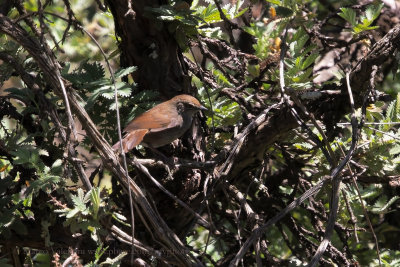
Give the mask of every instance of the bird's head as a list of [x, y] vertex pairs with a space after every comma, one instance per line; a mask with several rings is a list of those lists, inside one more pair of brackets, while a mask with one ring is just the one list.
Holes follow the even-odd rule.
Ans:
[[197, 112], [201, 110], [207, 110], [197, 99], [189, 95], [178, 95], [171, 99], [171, 103], [175, 104], [177, 108], [179, 113], [187, 112], [193, 115]]

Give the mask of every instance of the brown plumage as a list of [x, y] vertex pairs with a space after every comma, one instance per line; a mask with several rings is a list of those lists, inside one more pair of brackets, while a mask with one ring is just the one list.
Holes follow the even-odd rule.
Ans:
[[[206, 109], [197, 99], [189, 95], [178, 95], [169, 100], [162, 103], [145, 112], [132, 120], [128, 124], [123, 131], [125, 134], [122, 142], [122, 146], [125, 153], [136, 147], [137, 145], [141, 144], [155, 148], [163, 146], [170, 143], [184, 134], [191, 126], [193, 117], [198, 111]], [[118, 142], [112, 146], [114, 150], [120, 150], [120, 144]]]

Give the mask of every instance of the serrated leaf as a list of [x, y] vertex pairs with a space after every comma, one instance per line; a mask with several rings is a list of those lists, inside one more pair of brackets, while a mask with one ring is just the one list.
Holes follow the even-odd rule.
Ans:
[[294, 34], [291, 39], [291, 41], [296, 41], [306, 33], [302, 28], [299, 28]]
[[371, 210], [371, 212], [378, 214], [382, 214], [386, 213], [390, 206], [396, 201], [400, 198], [399, 196], [395, 196], [391, 198], [387, 203], [386, 200], [386, 196], [382, 197], [380, 197], [377, 201], [374, 206]]
[[[97, 89], [93, 95], [88, 99], [88, 103], [90, 100], [91, 104], [95, 98], [96, 99], [99, 94], [103, 97], [110, 100], [114, 99], [114, 95], [115, 91], [114, 86], [111, 84], [103, 86], [101, 88]], [[119, 96], [121, 96], [126, 97], [130, 95], [132, 90], [130, 85], [124, 82], [116, 82], [116, 84], [115, 85]]]
[[71, 82], [75, 85], [81, 88], [84, 87], [83, 85], [92, 83], [93, 82], [101, 79], [104, 78], [105, 72], [103, 66], [98, 62], [90, 63], [86, 61], [87, 62], [84, 62], [76, 69], [71, 73], [70, 73], [65, 74], [62, 76]]
[[349, 8], [340, 8], [341, 12], [341, 13], [337, 14], [344, 19], [352, 25], [354, 25], [353, 26], [357, 24], [356, 19], [356, 13], [353, 9]]
[[397, 100], [393, 100], [395, 101], [390, 102], [387, 109], [386, 113], [386, 117], [385, 118], [387, 122], [391, 122], [395, 114], [396, 110], [395, 108], [397, 104], [396, 103]]
[[114, 91], [109, 90], [107, 91], [102, 93], [101, 96], [105, 98], [110, 100], [113, 99], [114, 99]]
[[300, 54], [300, 53], [305, 45], [309, 38], [309, 36], [305, 33], [304, 33], [298, 38], [297, 43], [297, 44], [294, 50], [296, 54]]
[[132, 102], [135, 103], [146, 102], [152, 100], [154, 100], [159, 94], [158, 92], [149, 90], [144, 90], [139, 92], [132, 97]]
[[313, 44], [308, 45], [306, 48], [304, 48], [301, 54], [301, 56], [305, 56], [311, 52], [313, 50], [317, 48], [317, 45]]
[[371, 21], [374, 21], [379, 15], [384, 4], [382, 3], [378, 3], [380, 4], [376, 4], [370, 5], [368, 6], [365, 12], [366, 18]]
[[309, 82], [312, 78], [312, 74], [313, 70], [314, 69], [310, 68], [305, 71], [301, 72], [296, 76], [295, 76], [292, 78], [293, 82], [298, 83], [304, 83]]
[[309, 150], [313, 148], [313, 147], [310, 143], [304, 142], [303, 142], [299, 144], [295, 144], [296, 146], [297, 147], [301, 149]]
[[98, 62], [90, 63], [87, 62], [83, 64], [82, 68], [85, 72], [88, 77], [92, 80], [96, 80], [104, 77], [105, 73], [104, 68], [102, 64]]
[[400, 93], [397, 93], [395, 109], [395, 115], [396, 121], [400, 119]]
[[105, 78], [101, 78], [96, 80], [90, 81], [84, 84], [85, 88], [90, 89], [97, 89], [103, 86], [106, 86], [110, 84], [110, 80]]
[[[388, 122], [395, 122], [399, 121], [400, 117], [400, 93], [398, 93], [396, 99], [389, 103], [388, 107], [386, 111], [385, 121]], [[389, 126], [386, 126], [383, 128], [387, 129], [391, 128], [390, 124]]]
[[[39, 149], [38, 149], [31, 145], [18, 145], [18, 150], [14, 151], [12, 151], [9, 153], [16, 157], [14, 164], [27, 164], [31, 166], [37, 165], [40, 160], [39, 155]], [[29, 142], [29, 140], [25, 140], [25, 142]]]
[[225, 76], [220, 70], [216, 69], [215, 70], [214, 68], [213, 73], [216, 77], [217, 78], [217, 82], [221, 83], [221, 82], [226, 85], [229, 86], [231, 86], [231, 84], [228, 78], [226, 77]]
[[132, 89], [130, 85], [126, 83], [122, 83], [124, 84], [120, 84], [122, 85], [116, 89], [119, 91], [117, 91], [119, 96], [126, 97], [130, 96], [132, 92]]
[[395, 146], [389, 150], [389, 154], [394, 155], [400, 154], [400, 145], [397, 145]]
[[71, 218], [73, 217], [81, 211], [79, 208], [75, 208], [71, 210], [66, 214], [66, 218], [70, 219]]
[[301, 66], [302, 71], [303, 70], [309, 67], [309, 66], [315, 62], [315, 61], [319, 56], [319, 54], [317, 53], [313, 53], [304, 60]]
[[97, 98], [100, 96], [104, 89], [95, 89], [97, 90], [93, 91], [92, 95], [89, 97], [88, 98], [86, 102], [85, 109], [87, 110], [91, 110], [93, 107]]
[[123, 68], [122, 68], [118, 70], [114, 73], [115, 78], [120, 78], [125, 76], [137, 70], [137, 67], [135, 66], [129, 66], [131, 67]]
[[60, 177], [55, 175], [45, 174], [41, 173], [39, 179], [32, 182], [30, 184], [26, 191], [26, 195], [28, 195], [32, 193], [33, 191], [42, 190], [44, 190], [43, 191], [52, 187], [52, 185], [57, 184], [59, 181], [60, 183]]
[[294, 61], [296, 69], [299, 70], [301, 68], [300, 64], [302, 60], [302, 57], [298, 57], [295, 59], [295, 63]]
[[80, 211], [82, 211], [86, 209], [86, 206], [84, 202], [84, 196], [80, 193], [83, 193], [83, 190], [79, 188], [78, 191], [78, 195], [73, 195], [71, 196], [71, 200], [73, 201], [75, 208], [76, 208]]
[[108, 246], [104, 248], [103, 249], [103, 244], [100, 244], [96, 249], [95, 254], [95, 258], [97, 262], [108, 248]]
[[[65, 213], [71, 210], [72, 209], [66, 208], [64, 209], [58, 209], [52, 210], [56, 213]], [[62, 215], [64, 214], [60, 215], [60, 216], [64, 216]]]
[[105, 261], [100, 264], [100, 266], [107, 265], [115, 266], [119, 266], [120, 261], [128, 254], [126, 251], [124, 251], [119, 254], [119, 255], [112, 259], [108, 257], [107, 258]]
[[30, 103], [29, 102], [34, 100], [34, 96], [33, 91], [28, 89], [29, 88], [18, 88], [12, 87], [4, 90], [4, 91], [9, 93], [12, 96], [26, 103]]

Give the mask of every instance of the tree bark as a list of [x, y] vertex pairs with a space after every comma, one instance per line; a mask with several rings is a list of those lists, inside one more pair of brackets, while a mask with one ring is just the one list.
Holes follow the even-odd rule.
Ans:
[[190, 85], [190, 79], [184, 62], [182, 56], [182, 52], [177, 43], [173, 34], [168, 28], [168, 24], [158, 19], [150, 12], [148, 8], [156, 8], [163, 4], [167, 4], [167, 1], [144, 0], [134, 1], [117, 0], [115, 1], [106, 1], [114, 17], [116, 34], [120, 41], [119, 46], [121, 52], [120, 61], [121, 67], [133, 66], [137, 66], [138, 70], [133, 74], [133, 78], [141, 90], [151, 90], [158, 91], [165, 100], [170, 98], [174, 95], [191, 92]]

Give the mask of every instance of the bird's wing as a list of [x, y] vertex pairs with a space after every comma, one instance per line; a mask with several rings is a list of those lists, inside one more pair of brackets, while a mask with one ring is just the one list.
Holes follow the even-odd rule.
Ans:
[[169, 122], [168, 124], [164, 124], [165, 126], [158, 128], [153, 128], [149, 129], [149, 132], [156, 132], [163, 131], [174, 128], [183, 126], [181, 120], [179, 120], [180, 116], [179, 118], [172, 118], [174, 119], [169, 118]]
[[179, 121], [176, 119], [172, 119], [173, 115], [172, 117], [169, 113], [160, 113], [159, 111], [160, 109], [155, 110], [151, 109], [132, 120], [124, 129], [124, 132], [128, 133], [133, 130], [146, 129], [150, 130], [153, 132], [171, 128], [173, 128], [179, 125]]

